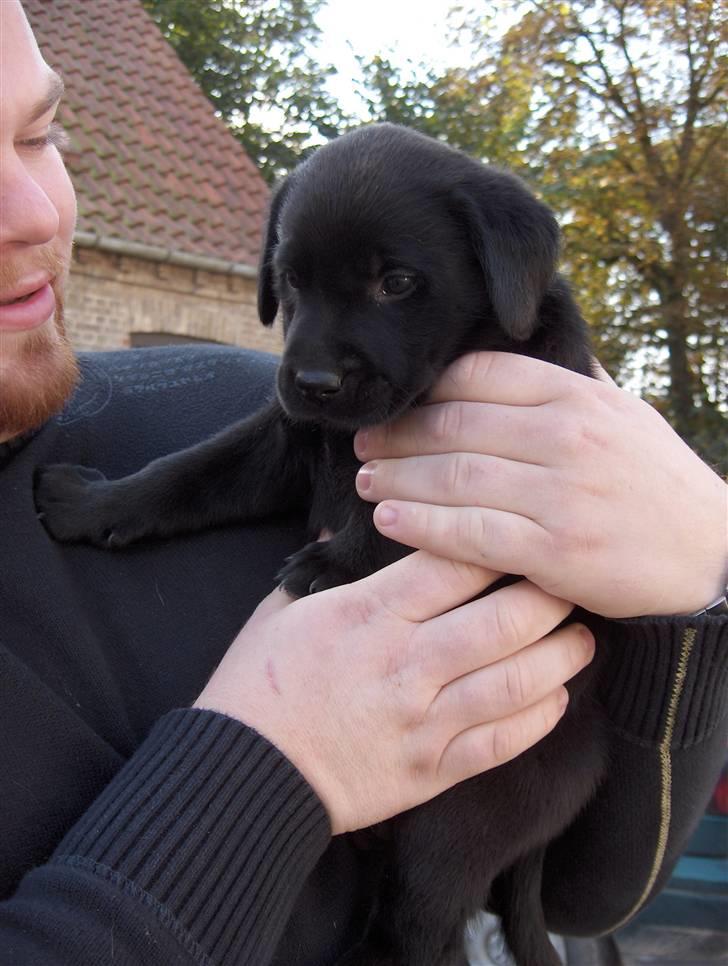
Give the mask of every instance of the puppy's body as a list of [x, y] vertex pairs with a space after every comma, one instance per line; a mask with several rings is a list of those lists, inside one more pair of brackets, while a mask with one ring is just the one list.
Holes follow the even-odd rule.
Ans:
[[[281, 578], [296, 596], [363, 577], [410, 551], [381, 537], [371, 523], [371, 507], [356, 496], [352, 435], [357, 428], [391, 419], [422, 400], [445, 367], [468, 350], [493, 349], [524, 353], [590, 375], [590, 356], [585, 326], [563, 280], [555, 274], [559, 232], [551, 214], [515, 179], [406, 129], [378, 124], [352, 133], [322, 148], [285, 181], [274, 197], [260, 271], [259, 312], [268, 325], [282, 308], [285, 348], [278, 375], [278, 399], [257, 415], [190, 450], [160, 459], [129, 478], [111, 482], [76, 467], [52, 467], [39, 480], [37, 502], [56, 537], [121, 547], [137, 539], [259, 517], [294, 506], [308, 506], [311, 537], [325, 528], [334, 534], [330, 542], [309, 544], [286, 563]], [[556, 730], [529, 752], [393, 820], [370, 860], [382, 878], [365, 938], [345, 959], [347, 966], [450, 966], [461, 961], [463, 923], [489, 900], [502, 911], [506, 936], [519, 966], [547, 966], [558, 961], [546, 935], [539, 893], [544, 846], [564, 829], [593, 794], [603, 770], [599, 714], [589, 697], [590, 669], [571, 681], [569, 709]]]

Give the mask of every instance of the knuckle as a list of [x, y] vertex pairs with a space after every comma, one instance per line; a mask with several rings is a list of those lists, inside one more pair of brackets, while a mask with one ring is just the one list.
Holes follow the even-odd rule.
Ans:
[[563, 559], [588, 559], [603, 549], [605, 542], [604, 535], [589, 524], [581, 525], [577, 519], [553, 527], [551, 531], [552, 546], [556, 557]]
[[566, 461], [573, 464], [592, 458], [595, 453], [600, 453], [607, 448], [610, 420], [606, 407], [596, 398], [581, 389], [576, 391], [572, 398], [573, 410], [563, 415], [554, 431], [554, 439], [557, 450]]
[[555, 449], [560, 455], [562, 460], [570, 461], [581, 452], [582, 446], [581, 428], [578, 417], [568, 416], [560, 421], [558, 425], [553, 431], [551, 439]]
[[446, 564], [447, 572], [446, 583], [455, 590], [462, 588], [464, 582], [470, 583], [478, 579], [481, 572], [476, 564], [469, 563], [464, 561], [448, 559]]
[[452, 369], [453, 375], [456, 380], [459, 384], [467, 384], [480, 378], [487, 374], [488, 362], [486, 357], [479, 353], [471, 352], [461, 357], [454, 365]]
[[514, 642], [518, 642], [522, 636], [515, 610], [508, 601], [512, 598], [504, 599], [503, 595], [495, 593], [492, 598], [493, 602], [493, 628], [499, 642], [508, 645]]
[[469, 507], [460, 509], [457, 516], [456, 531], [456, 540], [459, 545], [476, 551], [479, 557], [486, 558], [488, 545], [491, 538], [485, 514], [476, 508]]
[[418, 529], [425, 543], [437, 546], [448, 539], [449, 531], [445, 521], [443, 520], [441, 512], [436, 509], [432, 509], [426, 505], [422, 505], [411, 512], [411, 519], [416, 518]]
[[468, 720], [472, 716], [473, 710], [482, 707], [483, 690], [469, 675], [449, 688], [445, 701], [436, 701], [433, 705], [433, 710], [435, 714], [435, 719], [443, 725], [451, 725]]
[[515, 659], [506, 661], [504, 667], [504, 691], [511, 706], [519, 708], [525, 705], [533, 687], [529, 682], [522, 660]]
[[463, 418], [463, 406], [457, 402], [447, 402], [430, 408], [428, 423], [428, 428], [434, 440], [439, 444], [445, 444], [459, 437], [462, 428]]
[[444, 466], [444, 472], [445, 476], [444, 483], [449, 493], [465, 493], [469, 491], [472, 474], [472, 470], [471, 461], [468, 454], [459, 452], [450, 455], [445, 459]]
[[381, 601], [375, 594], [370, 591], [362, 592], [361, 587], [348, 585], [332, 598], [337, 606], [334, 612], [340, 622], [348, 626], [366, 626], [375, 622], [381, 618], [383, 609]]
[[491, 758], [496, 766], [510, 760], [514, 755], [515, 740], [514, 735], [514, 722], [499, 722], [494, 725], [490, 732], [491, 739], [490, 746], [490, 750]]

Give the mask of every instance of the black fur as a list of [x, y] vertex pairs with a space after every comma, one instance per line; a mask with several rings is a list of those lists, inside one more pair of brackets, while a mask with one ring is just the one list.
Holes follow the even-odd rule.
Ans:
[[[590, 375], [590, 354], [585, 325], [563, 279], [556, 274], [558, 231], [553, 215], [512, 175], [484, 166], [442, 144], [405, 129], [386, 124], [364, 127], [321, 148], [280, 186], [273, 199], [259, 275], [259, 314], [268, 326], [281, 309], [286, 346], [278, 372], [278, 399], [262, 412], [192, 449], [157, 460], [131, 477], [111, 482], [72, 466], [49, 467], [38, 480], [37, 504], [51, 533], [59, 539], [120, 547], [138, 539], [258, 517], [298, 505], [309, 507], [312, 538], [325, 527], [334, 534], [330, 542], [311, 542], [286, 563], [280, 578], [298, 596], [359, 578], [410, 551], [379, 536], [371, 523], [372, 508], [355, 494], [352, 436], [356, 428], [389, 420], [421, 401], [445, 366], [469, 350], [492, 349], [523, 353]], [[369, 853], [381, 879], [366, 935], [340, 966], [447, 966], [461, 962], [464, 922], [488, 901], [503, 913], [505, 935], [519, 966], [549, 966], [559, 961], [547, 938], [539, 893], [544, 847], [565, 828], [594, 793], [603, 771], [599, 713], [589, 697], [591, 669], [571, 681], [569, 710], [554, 732], [518, 759], [461, 784], [436, 799], [387, 823], [386, 836]]]

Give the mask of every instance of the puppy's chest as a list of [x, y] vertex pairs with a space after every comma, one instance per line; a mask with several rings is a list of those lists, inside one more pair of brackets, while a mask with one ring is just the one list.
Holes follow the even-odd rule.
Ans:
[[353, 512], [362, 504], [355, 488], [355, 476], [361, 464], [355, 457], [353, 447], [353, 438], [352, 434], [324, 433], [312, 471], [312, 497], [309, 519], [310, 531], [315, 535], [323, 528], [336, 532], [344, 527], [349, 521]]

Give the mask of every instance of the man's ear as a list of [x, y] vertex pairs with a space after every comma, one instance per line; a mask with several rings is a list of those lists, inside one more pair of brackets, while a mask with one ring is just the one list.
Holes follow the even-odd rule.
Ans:
[[275, 190], [271, 199], [259, 265], [257, 298], [259, 319], [266, 326], [271, 326], [276, 317], [278, 309], [278, 300], [275, 288], [273, 266], [273, 257], [279, 242], [279, 226], [281, 210], [288, 191], [289, 178], [285, 178]]
[[538, 309], [556, 270], [559, 242], [559, 229], [551, 210], [535, 198], [516, 176], [483, 166], [481, 177], [467, 184], [460, 184], [455, 191], [460, 216], [464, 216], [474, 252], [484, 274], [492, 305], [501, 326], [510, 337], [519, 341], [527, 340], [536, 329]]

